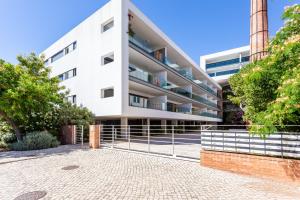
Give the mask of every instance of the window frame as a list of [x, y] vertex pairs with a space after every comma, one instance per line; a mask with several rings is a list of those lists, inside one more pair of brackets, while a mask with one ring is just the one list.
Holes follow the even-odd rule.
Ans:
[[[107, 87], [109, 88], [105, 88], [101, 89], [101, 99], [111, 98], [114, 97], [115, 92], [114, 91], [114, 87]], [[112, 90], [112, 95], [110, 96], [105, 96], [105, 91], [107, 91], [108, 90]]]
[[[114, 25], [114, 18], [112, 18], [108, 20], [101, 24], [101, 33], [104, 33], [110, 30], [114, 27], [115, 23]], [[108, 25], [112, 23], [112, 26], [108, 27], [108, 29], [104, 29], [106, 28], [104, 27]]]
[[[115, 60], [114, 56], [114, 52], [109, 52], [111, 53], [105, 54], [106, 55], [102, 56], [101, 61], [101, 65], [104, 66], [114, 62]], [[107, 61], [104, 59], [109, 58], [112, 59], [110, 57], [113, 57], [112, 61]]]

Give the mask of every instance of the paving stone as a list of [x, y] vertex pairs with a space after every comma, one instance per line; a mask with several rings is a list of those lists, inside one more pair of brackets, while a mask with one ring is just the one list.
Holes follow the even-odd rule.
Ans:
[[[147, 199], [222, 199], [226, 200], [243, 199], [252, 200], [269, 199], [300, 199], [300, 190], [299, 186], [283, 182], [279, 182], [239, 175], [203, 167], [197, 162], [192, 162], [116, 150], [106, 149], [93, 150], [87, 149], [82, 149], [77, 146], [62, 146], [57, 148], [30, 152], [10, 152], [0, 153], [0, 200], [7, 200], [13, 199], [20, 195], [30, 192], [37, 191], [46, 191], [47, 195], [42, 199]], [[73, 170], [61, 170], [64, 167], [77, 165], [80, 167]]]

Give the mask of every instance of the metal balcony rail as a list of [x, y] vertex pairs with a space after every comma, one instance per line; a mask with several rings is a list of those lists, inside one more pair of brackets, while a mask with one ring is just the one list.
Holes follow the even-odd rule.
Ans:
[[228, 152], [245, 153], [249, 154], [262, 155], [283, 157], [300, 158], [300, 134], [293, 132], [281, 132], [274, 134], [272, 134], [265, 139], [262, 139], [261, 137], [249, 134], [249, 132], [245, 130], [239, 130], [234, 129], [230, 130], [202, 130], [201, 139], [202, 148], [206, 150], [212, 150]]

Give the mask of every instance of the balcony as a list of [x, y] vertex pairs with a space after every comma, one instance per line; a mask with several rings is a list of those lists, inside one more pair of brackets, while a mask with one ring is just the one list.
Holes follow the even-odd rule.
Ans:
[[218, 105], [217, 104], [206, 99], [198, 95], [194, 94], [192, 94], [192, 99], [193, 99], [200, 102], [215, 108], [218, 108]]
[[[142, 98], [134, 95], [129, 95], [129, 106], [143, 108], [158, 110], [162, 110], [163, 111], [167, 110], [166, 105], [166, 103], [153, 103], [149, 101], [149, 99]], [[132, 100], [130, 99], [136, 99], [136, 102]]]
[[221, 119], [223, 118], [220, 117], [216, 114], [211, 113], [207, 112], [205, 112], [193, 111], [193, 114], [196, 115], [207, 117]]
[[202, 97], [198, 95], [192, 93], [182, 88], [168, 88], [169, 84], [167, 82], [163, 81], [153, 81], [153, 76], [149, 73], [141, 70], [137, 70], [134, 65], [130, 65], [129, 68], [129, 76], [133, 77], [161, 88], [175, 93], [189, 98], [199, 102], [207, 106], [213, 107], [214, 108], [219, 109], [217, 105], [217, 104]]
[[186, 97], [191, 98], [191, 96], [192, 94], [186, 90], [185, 90], [181, 88], [171, 88], [170, 91], [174, 92], [181, 95], [186, 96]]
[[131, 37], [133, 36], [129, 36], [129, 42], [141, 50], [149, 56], [159, 62], [170, 67], [175, 70], [178, 74], [184, 76], [184, 77], [198, 85], [200, 87], [207, 92], [215, 96], [220, 98], [220, 97], [217, 92], [216, 92], [208, 86], [206, 84], [202, 83], [198, 84], [197, 81], [193, 75], [182, 67], [177, 64], [173, 63], [167, 58], [164, 59], [164, 61], [161, 61], [155, 58], [153, 54], [154, 51], [147, 42], [141, 39], [141, 38], [137, 36]]
[[144, 71], [140, 69], [137, 69], [135, 65], [130, 64], [129, 67], [129, 76], [133, 77], [146, 82], [151, 84], [162, 88], [166, 88], [168, 85], [169, 84], [165, 81], [162, 81], [158, 80], [154, 81], [154, 79], [153, 75], [148, 72]]
[[180, 105], [177, 105], [173, 103], [168, 102], [167, 105], [167, 111], [172, 112], [183, 113], [187, 114], [191, 114], [191, 110], [188, 108], [184, 107], [180, 107]]

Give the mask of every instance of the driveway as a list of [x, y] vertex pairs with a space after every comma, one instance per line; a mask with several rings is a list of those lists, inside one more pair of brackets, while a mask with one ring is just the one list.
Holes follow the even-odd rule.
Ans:
[[40, 191], [39, 193], [28, 193], [32, 196], [34, 194], [44, 196], [44, 199], [231, 199], [253, 199], [257, 200], [262, 199], [294, 199], [300, 199], [300, 187], [289, 183], [279, 182], [239, 175], [203, 167], [197, 162], [184, 161], [156, 156], [145, 155], [138, 153], [107, 149], [92, 150], [88, 149], [81, 149], [77, 146], [70, 145], [52, 149], [38, 151], [20, 152], [4, 152], [0, 153], [0, 200], [13, 199], [21, 195], [25, 195], [29, 192]]

